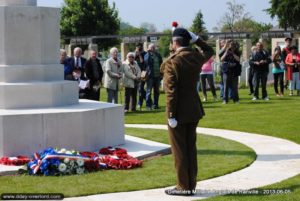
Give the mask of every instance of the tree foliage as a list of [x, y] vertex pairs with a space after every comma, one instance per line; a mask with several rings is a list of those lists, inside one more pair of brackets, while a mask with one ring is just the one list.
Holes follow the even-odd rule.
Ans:
[[129, 28], [133, 28], [135, 27], [130, 24], [131, 23], [125, 22], [121, 20], [120, 23], [120, 30], [126, 29]]
[[270, 14], [271, 18], [277, 17], [278, 19], [279, 25], [280, 27], [285, 29], [286, 30], [290, 27], [296, 29], [296, 30], [300, 28], [300, 0], [270, 0], [269, 2], [271, 5], [271, 7], [265, 10]]
[[141, 23], [140, 27], [142, 30], [143, 28], [145, 32], [148, 33], [152, 33], [157, 32], [157, 29], [155, 25], [151, 23], [146, 22], [142, 22], [144, 23]]
[[[117, 34], [119, 30], [120, 25], [120, 21], [118, 16], [118, 12], [116, 9], [114, 3], [111, 8], [107, 0], [64, 0], [64, 4], [61, 10], [61, 34], [64, 36], [78, 36], [101, 35], [108, 35]], [[104, 47], [113, 45], [117, 40], [106, 40], [101, 42], [100, 46]]]
[[[269, 31], [273, 26], [272, 24], [268, 24], [262, 23], [257, 22], [251, 19], [243, 19], [234, 23], [233, 28], [236, 32], [251, 32], [251, 40], [253, 44], [257, 42], [259, 40], [261, 33]], [[229, 27], [225, 25], [221, 28], [222, 33], [223, 32], [229, 32], [231, 31]]]
[[[126, 36], [133, 36], [142, 35], [146, 33], [146, 31], [144, 29], [135, 27], [131, 25], [130, 24], [125, 22], [121, 22], [120, 31], [119, 30], [119, 35]], [[137, 43], [131, 43], [127, 44], [129, 49], [129, 51], [135, 51], [136, 45], [139, 43], [135, 42]]]
[[172, 31], [169, 29], [163, 31], [164, 34], [169, 34], [166, 36], [162, 36], [160, 37], [158, 45], [159, 45], [159, 51], [163, 58], [164, 57], [168, 57], [170, 53], [169, 45], [170, 45], [172, 37]]
[[[237, 32], [263, 32], [267, 31], [272, 28], [272, 25], [270, 24], [260, 23], [248, 18], [249, 19], [245, 18], [247, 19], [242, 19], [238, 21], [235, 22], [232, 27]], [[224, 25], [221, 29], [222, 32], [229, 32], [231, 31], [229, 26], [228, 25]]]
[[202, 36], [205, 39], [209, 38], [207, 36], [207, 30], [205, 26], [205, 23], [203, 19], [203, 15], [201, 11], [202, 10], [199, 10], [194, 19], [191, 27], [190, 30], [195, 33]]
[[227, 12], [223, 15], [219, 25], [221, 31], [223, 27], [226, 27], [226, 30], [232, 32], [237, 32], [236, 27], [234, 26], [237, 22], [248, 19], [251, 19], [251, 17], [247, 11], [246, 13], [244, 7], [245, 5], [243, 4], [237, 4], [235, 0], [227, 2], [226, 1], [227, 7]]
[[145, 29], [141, 28], [136, 28], [138, 27], [133, 26], [129, 23], [121, 21], [120, 24], [120, 28], [119, 35], [141, 35], [146, 33]]

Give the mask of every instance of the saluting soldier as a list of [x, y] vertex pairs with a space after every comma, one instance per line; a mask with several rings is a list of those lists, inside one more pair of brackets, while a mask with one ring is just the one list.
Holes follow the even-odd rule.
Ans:
[[[214, 52], [212, 48], [208, 45], [199, 37], [183, 28], [177, 28], [173, 31], [172, 38], [172, 47], [175, 52], [162, 64], [161, 69], [164, 74], [164, 82], [166, 93], [166, 112], [168, 120], [168, 129], [172, 152], [174, 157], [177, 176], [177, 186], [173, 189], [166, 190], [165, 193], [169, 195], [193, 195], [195, 191], [197, 174], [198, 169], [197, 164], [196, 132], [196, 128], [200, 119], [204, 116], [204, 112], [196, 86], [199, 79], [199, 74], [201, 70], [201, 66], [212, 56]], [[195, 49], [189, 47], [190, 41], [202, 49], [194, 48]]]

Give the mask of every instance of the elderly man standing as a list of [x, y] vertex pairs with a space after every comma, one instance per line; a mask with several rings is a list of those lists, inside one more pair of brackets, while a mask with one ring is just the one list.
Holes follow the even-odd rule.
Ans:
[[[159, 101], [159, 90], [162, 77], [160, 71], [160, 66], [162, 63], [162, 58], [160, 54], [156, 51], [156, 48], [154, 44], [150, 44], [148, 47], [148, 51], [145, 56], [144, 59], [145, 64], [147, 73], [147, 77], [148, 77], [146, 82], [147, 86], [146, 93], [146, 104], [147, 110], [156, 109], [160, 108], [159, 107], [158, 103]], [[152, 87], [154, 91], [154, 100], [152, 103], [151, 93], [152, 91]]]
[[107, 90], [107, 102], [112, 103], [118, 104], [118, 99], [119, 83], [119, 79], [123, 78], [122, 77], [123, 70], [122, 67], [122, 63], [120, 59], [118, 57], [118, 49], [115, 47], [114, 47], [110, 49], [110, 52], [111, 58], [108, 59], [105, 64], [105, 69], [104, 86]]
[[[183, 28], [177, 28], [173, 31], [172, 38], [172, 47], [176, 52], [164, 62], [161, 67], [164, 73], [164, 82], [166, 94], [166, 110], [168, 121], [168, 129], [172, 152], [175, 160], [175, 165], [177, 176], [177, 184], [176, 188], [166, 190], [165, 193], [169, 195], [193, 195], [196, 187], [196, 181], [198, 169], [197, 164], [196, 132], [196, 128], [200, 119], [203, 117], [204, 113], [203, 107], [197, 91], [197, 82], [199, 78], [199, 72], [201, 71], [201, 67], [214, 53], [213, 49], [209, 46], [199, 37]], [[196, 44], [201, 50], [189, 48], [190, 40]]]
[[83, 99], [87, 98], [88, 85], [82, 86], [80, 85], [81, 81], [86, 80], [84, 67], [86, 62], [86, 59], [81, 56], [82, 54], [82, 50], [80, 47], [76, 47], [73, 52], [73, 57], [68, 58], [67, 63], [69, 67], [69, 72], [65, 74], [65, 78], [66, 80], [70, 80], [77, 81], [79, 85], [79, 98]]
[[269, 64], [272, 62], [269, 53], [265, 50], [263, 49], [263, 45], [261, 42], [257, 42], [256, 46], [257, 50], [253, 56], [250, 60], [250, 65], [253, 65], [254, 75], [254, 95], [252, 99], [254, 101], [255, 101], [260, 98], [259, 97], [259, 86], [261, 82], [262, 92], [262, 99], [266, 101], [268, 101], [269, 100], [267, 92], [267, 82], [269, 70]]
[[84, 68], [86, 60], [83, 56], [82, 58], [82, 49], [80, 47], [76, 47], [73, 52], [74, 56], [70, 58], [68, 62], [72, 71], [73, 77], [71, 80], [77, 80], [78, 78], [77, 79], [76, 75], [80, 76], [80, 79], [83, 80], [85, 79], [85, 72]]

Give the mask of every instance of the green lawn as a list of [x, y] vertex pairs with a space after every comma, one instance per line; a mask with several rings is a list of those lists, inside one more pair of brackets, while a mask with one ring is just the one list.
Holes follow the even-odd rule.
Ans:
[[[131, 170], [111, 170], [77, 176], [52, 177], [34, 176], [0, 176], [0, 194], [5, 193], [58, 193], [62, 193], [66, 196], [79, 196], [105, 193], [129, 191], [156, 188], [168, 186], [176, 184], [176, 179], [172, 156], [167, 154], [167, 156], [157, 157], [144, 161], [143, 167]], [[249, 148], [236, 142], [227, 140], [221, 138], [202, 135], [199, 135], [197, 142], [198, 150], [198, 161], [199, 171], [198, 180], [202, 180], [226, 174], [245, 167], [251, 164], [256, 157], [255, 153]], [[129, 128], [125, 130], [128, 134], [153, 140], [164, 143], [168, 143], [168, 132], [164, 130], [136, 129]]]
[[[145, 161], [143, 168], [126, 171], [106, 171], [78, 176], [54, 177], [42, 177], [16, 176], [0, 177], [0, 194], [4, 192], [61, 192], [61, 187], [64, 186], [64, 192], [66, 196], [74, 196], [121, 191], [128, 191], [141, 189], [154, 188], [171, 185], [175, 184], [175, 176], [173, 166], [173, 161], [171, 156], [164, 156]], [[204, 103], [206, 115], [200, 122], [199, 126], [214, 128], [219, 128], [250, 132], [278, 137], [290, 140], [300, 144], [300, 131], [299, 127], [300, 117], [300, 96], [278, 98], [274, 96], [273, 89], [268, 88], [270, 101], [251, 101], [251, 97], [247, 94], [249, 90], [240, 90], [240, 95], [241, 99], [240, 104], [234, 104], [231, 102], [226, 105], [222, 105], [220, 101], [216, 102], [211, 101]], [[199, 161], [199, 179], [201, 180], [225, 174], [232, 171], [246, 166], [251, 163], [255, 156], [250, 149], [240, 144], [219, 138], [200, 135], [197, 142], [199, 151], [198, 155]], [[295, 177], [264, 188], [269, 189], [290, 189], [294, 192], [288, 195], [248, 196], [223, 196], [210, 199], [213, 200], [275, 200], [279, 201], [284, 200], [300, 200], [300, 175]], [[141, 111], [134, 113], [128, 113], [125, 117], [125, 123], [165, 124], [165, 97], [163, 93], [160, 98], [160, 103], [161, 109], [153, 111]], [[162, 142], [167, 142], [167, 131], [152, 130], [126, 129], [127, 133], [137, 136]], [[105, 101], [106, 92], [102, 89], [101, 96], [101, 100]], [[211, 94], [208, 94], [211, 100]], [[164, 174], [160, 174], [163, 170]]]
[[[209, 101], [204, 103], [206, 115], [199, 123], [199, 126], [213, 128], [218, 128], [243, 131], [268, 135], [287, 139], [300, 144], [300, 130], [299, 126], [300, 118], [300, 96], [296, 96], [290, 97], [286, 95], [285, 97], [281, 98], [275, 96], [272, 88], [268, 88], [270, 101], [264, 101], [260, 100], [255, 102], [251, 100], [252, 97], [248, 95], [248, 90], [244, 89], [240, 91], [240, 98], [241, 96], [240, 104], [234, 104], [230, 101], [228, 105], [223, 105], [221, 101], [215, 102], [211, 101], [212, 97], [209, 91], [208, 94]], [[130, 113], [126, 114], [125, 121], [128, 124], [166, 124], [164, 108], [165, 110], [165, 97], [163, 93], [160, 97], [160, 103], [161, 109], [153, 111], [140, 111], [136, 113]]]
[[[244, 89], [240, 90], [240, 104], [234, 104], [231, 102], [226, 105], [221, 104], [221, 101], [216, 102], [212, 101], [212, 96], [208, 91], [209, 101], [203, 104], [207, 115], [200, 121], [199, 126], [213, 128], [218, 128], [256, 133], [282, 138], [290, 140], [300, 144], [300, 130], [299, 126], [300, 118], [300, 96], [291, 96], [286, 95], [282, 98], [276, 97], [273, 88], [269, 87], [268, 89], [270, 101], [251, 101], [252, 97], [248, 95], [248, 89]], [[249, 196], [222, 196], [217, 198], [213, 198], [210, 200], [223, 200], [227, 201], [232, 200], [274, 200], [278, 201], [287, 200], [300, 201], [300, 174], [298, 176], [276, 184], [266, 187], [266, 189], [292, 189], [293, 193], [286, 195], [271, 195]], [[126, 114], [125, 123], [132, 123], [159, 124], [165, 124], [165, 115], [164, 111], [165, 103], [165, 97], [162, 93], [160, 101], [161, 110], [148, 112], [146, 111], [142, 111], [138, 113], [132, 113]]]

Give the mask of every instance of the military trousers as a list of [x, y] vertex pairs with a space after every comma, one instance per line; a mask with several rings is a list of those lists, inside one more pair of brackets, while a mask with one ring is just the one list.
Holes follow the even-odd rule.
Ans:
[[197, 161], [196, 135], [196, 129], [198, 122], [193, 122], [195, 123], [178, 124], [176, 128], [168, 127], [170, 143], [173, 157], [174, 157], [176, 173], [177, 173], [177, 188], [184, 190], [194, 190], [196, 186], [197, 180], [197, 174], [198, 170]]

